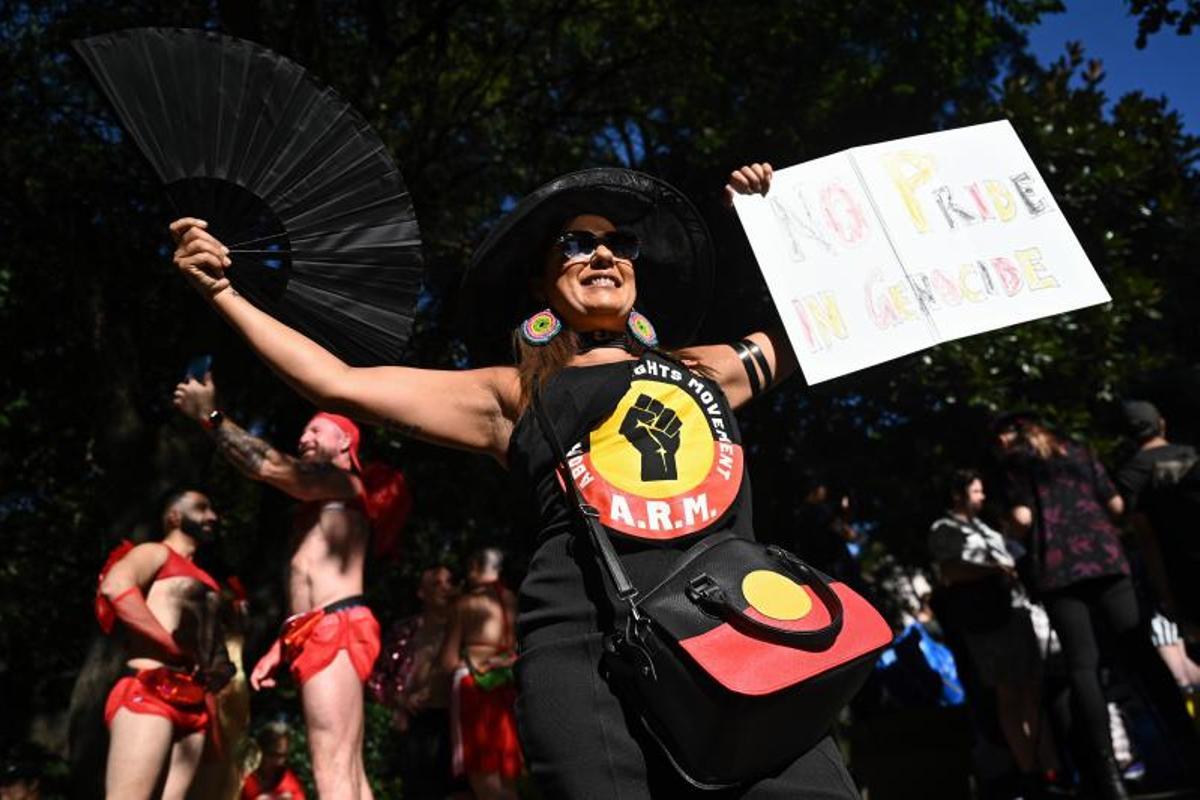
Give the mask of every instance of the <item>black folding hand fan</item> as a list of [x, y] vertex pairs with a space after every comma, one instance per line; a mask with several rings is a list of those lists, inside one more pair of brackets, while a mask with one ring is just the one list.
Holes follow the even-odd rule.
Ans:
[[164, 183], [178, 215], [205, 218], [210, 232], [230, 248], [233, 265], [227, 273], [234, 286], [254, 304], [356, 365], [397, 363], [410, 333], [422, 274], [419, 233], [410, 196], [383, 143], [347, 102], [288, 59], [248, 41], [201, 30], [146, 28], [121, 31], [74, 42], [129, 134]]

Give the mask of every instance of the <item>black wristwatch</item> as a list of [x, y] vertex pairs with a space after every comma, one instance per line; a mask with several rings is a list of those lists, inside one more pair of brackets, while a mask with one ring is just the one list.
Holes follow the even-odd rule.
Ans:
[[210, 412], [203, 422], [204, 425], [207, 429], [212, 430], [219, 428], [223, 421], [224, 415], [222, 411], [215, 409]]

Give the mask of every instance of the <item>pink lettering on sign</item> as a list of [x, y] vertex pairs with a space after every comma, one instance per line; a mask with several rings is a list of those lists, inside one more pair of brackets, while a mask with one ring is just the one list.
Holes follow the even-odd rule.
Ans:
[[867, 217], [850, 192], [842, 184], [834, 182], [826, 185], [822, 190], [820, 197], [825, 220], [828, 227], [837, 238], [847, 245], [853, 245], [863, 240], [867, 231]]
[[870, 278], [864, 286], [865, 303], [868, 315], [877, 328], [885, 330], [900, 323], [899, 315], [889, 298], [887, 287], [883, 285], [883, 273], [877, 270]]

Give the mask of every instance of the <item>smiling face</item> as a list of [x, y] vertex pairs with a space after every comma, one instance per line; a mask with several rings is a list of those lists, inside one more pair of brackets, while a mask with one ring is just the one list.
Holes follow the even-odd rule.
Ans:
[[300, 438], [298, 445], [298, 453], [302, 461], [317, 462], [331, 462], [348, 469], [350, 440], [346, 433], [333, 422], [318, 415], [310, 420]]
[[[615, 257], [606, 245], [600, 243], [589, 256], [564, 259], [560, 246], [556, 244], [548, 251], [539, 292], [569, 327], [577, 331], [622, 330], [636, 299], [636, 285], [633, 261]], [[583, 231], [598, 235], [612, 232], [617, 228], [606, 218], [595, 215], [581, 215], [568, 220], [559, 231]]]

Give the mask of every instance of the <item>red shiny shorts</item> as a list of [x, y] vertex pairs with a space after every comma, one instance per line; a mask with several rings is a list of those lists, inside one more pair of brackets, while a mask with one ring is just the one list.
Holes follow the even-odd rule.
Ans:
[[136, 675], [123, 677], [115, 684], [108, 697], [105, 709], [105, 723], [110, 726], [117, 712], [123, 707], [134, 713], [155, 715], [169, 719], [175, 728], [176, 735], [183, 736], [205, 730], [210, 719], [202, 688], [191, 682], [187, 676], [161, 669], [139, 671]]
[[302, 685], [329, 665], [341, 650], [345, 650], [360, 680], [366, 682], [381, 648], [380, 626], [370, 609], [364, 605], [331, 612], [312, 612], [320, 617], [298, 617], [283, 634], [287, 645], [289, 668], [297, 685]]

